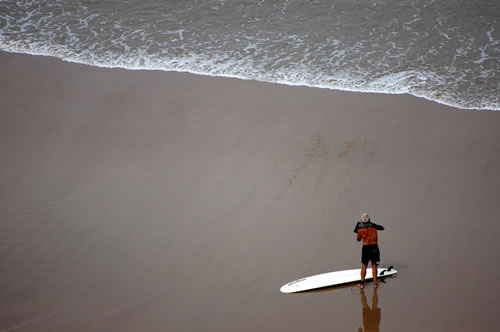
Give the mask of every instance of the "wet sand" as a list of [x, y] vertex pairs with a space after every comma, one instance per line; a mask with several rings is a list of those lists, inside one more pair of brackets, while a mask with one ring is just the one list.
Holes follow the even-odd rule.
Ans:
[[[356, 331], [364, 326], [374, 329], [380, 314], [379, 331], [485, 331], [497, 328], [496, 316], [500, 310], [500, 268], [496, 254], [500, 251], [498, 210], [500, 198], [500, 112], [463, 111], [410, 96], [352, 93], [183, 74], [95, 68], [45, 57], [0, 53], [0, 331]], [[400, 273], [380, 286], [373, 311], [373, 288], [369, 285], [363, 294], [349, 286], [302, 294], [281, 294], [278, 289], [285, 283], [312, 274], [360, 267], [361, 247], [352, 231], [361, 212], [370, 212], [374, 221], [387, 227], [378, 234], [383, 266], [394, 265]]]

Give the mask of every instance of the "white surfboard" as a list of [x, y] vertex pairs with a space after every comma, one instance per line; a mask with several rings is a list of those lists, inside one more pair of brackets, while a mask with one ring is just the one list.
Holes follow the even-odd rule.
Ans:
[[[321, 274], [303, 278], [287, 283], [281, 287], [280, 291], [284, 293], [291, 293], [298, 292], [320, 288], [339, 285], [356, 282], [362, 280], [360, 275], [361, 269], [352, 269], [350, 270], [338, 271]], [[382, 278], [394, 275], [398, 272], [391, 267], [387, 268], [378, 268], [377, 275], [378, 278]], [[373, 279], [371, 268], [367, 268], [367, 271], [365, 280]]]

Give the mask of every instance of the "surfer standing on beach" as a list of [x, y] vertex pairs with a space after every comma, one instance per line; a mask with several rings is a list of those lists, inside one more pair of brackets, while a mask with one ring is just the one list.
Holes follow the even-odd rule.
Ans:
[[366, 212], [361, 217], [361, 221], [357, 223], [354, 232], [357, 233], [357, 241], [361, 241], [363, 238], [362, 257], [361, 281], [358, 285], [359, 288], [363, 289], [365, 280], [367, 266], [369, 261], [371, 262], [372, 272], [374, 283], [374, 288], [377, 288], [377, 264], [380, 260], [380, 253], [378, 245], [378, 237], [377, 230], [384, 230], [384, 227], [371, 222], [370, 217]]

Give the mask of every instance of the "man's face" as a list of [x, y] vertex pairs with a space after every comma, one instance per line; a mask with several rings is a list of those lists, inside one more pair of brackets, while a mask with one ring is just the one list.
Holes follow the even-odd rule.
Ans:
[[369, 217], [367, 216], [363, 216], [362, 219], [365, 223], [366, 222], [369, 220]]

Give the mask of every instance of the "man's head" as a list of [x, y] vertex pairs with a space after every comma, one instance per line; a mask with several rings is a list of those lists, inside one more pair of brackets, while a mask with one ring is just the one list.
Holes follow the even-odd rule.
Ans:
[[366, 213], [363, 213], [361, 216], [361, 221], [366, 222], [368, 222], [370, 220], [370, 216]]

